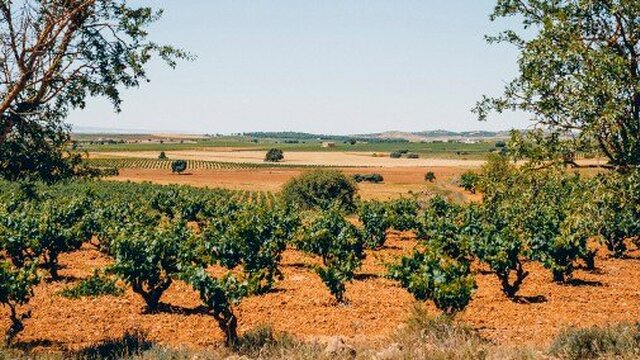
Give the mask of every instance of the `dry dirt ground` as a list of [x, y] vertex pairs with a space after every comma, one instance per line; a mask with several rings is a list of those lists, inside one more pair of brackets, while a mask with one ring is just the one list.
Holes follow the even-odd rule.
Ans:
[[[219, 187], [237, 190], [264, 191], [277, 192], [281, 189], [282, 185], [291, 178], [300, 174], [306, 170], [286, 168], [287, 169], [211, 169], [194, 170], [185, 175], [172, 174], [170, 170], [162, 169], [121, 169], [119, 175], [111, 180], [140, 182], [147, 181], [162, 184], [179, 184], [202, 187]], [[364, 199], [378, 199], [383, 200], [422, 193], [429, 194], [452, 194], [459, 197], [466, 196], [456, 184], [458, 177], [469, 168], [457, 167], [415, 167], [409, 168], [401, 167], [397, 168], [346, 168], [341, 170], [347, 174], [366, 173], [380, 173], [384, 178], [384, 183], [377, 184], [365, 183], [358, 184], [360, 196]], [[425, 181], [424, 177], [427, 171], [433, 171], [436, 176], [436, 180], [433, 184]]]
[[[175, 282], [162, 298], [163, 310], [157, 314], [144, 314], [142, 299], [128, 289], [122, 297], [104, 297], [73, 300], [60, 297], [56, 293], [90, 275], [94, 269], [107, 265], [110, 261], [87, 244], [81, 251], [61, 256], [62, 274], [66, 280], [59, 282], [45, 281], [35, 289], [35, 297], [28, 306], [32, 311], [32, 317], [25, 322], [26, 327], [17, 340], [24, 345], [47, 351], [81, 348], [94, 343], [121, 336], [126, 332], [137, 330], [147, 333], [151, 340], [170, 346], [206, 347], [218, 344], [222, 335], [212, 317], [199, 311], [198, 295], [183, 283]], [[640, 313], [640, 266], [636, 251], [629, 260], [612, 260], [601, 253], [597, 260], [598, 272], [577, 269], [572, 284], [560, 285], [551, 282], [550, 273], [535, 264], [525, 264], [531, 274], [521, 289], [522, 301], [510, 301], [503, 296], [495, 277], [479, 268], [477, 278], [478, 288], [470, 305], [459, 317], [486, 338], [499, 344], [512, 345], [546, 346], [561, 329], [570, 326], [602, 325], [622, 321], [636, 321]], [[355, 343], [376, 345], [406, 320], [414, 301], [406, 291], [383, 277], [385, 272], [384, 263], [401, 254], [410, 252], [416, 242], [410, 234], [393, 233], [385, 249], [369, 254], [355, 281], [347, 286], [348, 307], [335, 305], [330, 294], [310, 267], [317, 260], [290, 249], [285, 254], [282, 267], [285, 277], [270, 294], [246, 299], [236, 310], [241, 332], [263, 324], [271, 324], [275, 329], [309, 339], [322, 339], [328, 336], [345, 336]], [[0, 330], [8, 327], [7, 309], [3, 307], [0, 311]], [[436, 309], [428, 303], [429, 312], [436, 314]]]

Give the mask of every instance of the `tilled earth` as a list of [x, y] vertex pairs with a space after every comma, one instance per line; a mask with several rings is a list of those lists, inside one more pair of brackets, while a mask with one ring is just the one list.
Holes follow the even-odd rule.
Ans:
[[[103, 297], [72, 300], [58, 296], [57, 292], [92, 274], [93, 269], [104, 267], [110, 260], [88, 245], [81, 250], [61, 257], [63, 282], [45, 281], [36, 288], [35, 297], [28, 305], [33, 316], [25, 322], [25, 329], [16, 340], [24, 345], [47, 351], [77, 349], [136, 330], [146, 333], [151, 340], [171, 346], [207, 347], [217, 344], [223, 338], [213, 318], [199, 310], [198, 295], [182, 282], [175, 282], [162, 298], [162, 311], [157, 314], [144, 314], [142, 299], [128, 289], [122, 297]], [[637, 320], [640, 313], [640, 261], [634, 257], [622, 260], [610, 259], [600, 250], [595, 273], [578, 269], [571, 284], [561, 285], [552, 283], [550, 273], [536, 264], [525, 264], [531, 273], [525, 282], [517, 302], [505, 299], [494, 276], [478, 267], [478, 288], [470, 305], [459, 317], [488, 339], [498, 344], [513, 345], [546, 346], [561, 329], [571, 326], [603, 325], [616, 322]], [[410, 234], [392, 233], [385, 249], [369, 254], [356, 280], [347, 287], [348, 306], [335, 305], [330, 294], [310, 267], [317, 260], [292, 250], [286, 251], [282, 267], [285, 278], [272, 293], [246, 299], [236, 310], [242, 332], [262, 324], [268, 324], [276, 329], [307, 339], [319, 339], [337, 335], [349, 338], [356, 343], [380, 343], [406, 320], [415, 301], [406, 291], [384, 277], [386, 263], [401, 254], [410, 252], [415, 243]], [[0, 309], [0, 328], [2, 332], [9, 325], [7, 308]], [[436, 309], [429, 304], [430, 311], [436, 314]]]

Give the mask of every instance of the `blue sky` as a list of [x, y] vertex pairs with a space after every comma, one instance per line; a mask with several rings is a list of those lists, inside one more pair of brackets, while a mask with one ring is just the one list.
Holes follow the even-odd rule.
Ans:
[[193, 63], [181, 63], [175, 71], [159, 63], [153, 63], [148, 71], [152, 81], [140, 88], [124, 91], [123, 113], [115, 114], [106, 101], [93, 99], [84, 111], [74, 111], [69, 120], [73, 125], [110, 128], [207, 133], [225, 133], [249, 131], [299, 131], [336, 134], [376, 132], [390, 130], [414, 131], [438, 129], [460, 130], [524, 128], [528, 124], [525, 115], [507, 113], [483, 123], [478, 122], [470, 110], [482, 94], [499, 94], [502, 88], [516, 73], [516, 51], [506, 45], [486, 45], [484, 34], [494, 34], [509, 24], [504, 22], [492, 23], [487, 19], [496, 0], [181, 0], [138, 1], [162, 8], [166, 15], [151, 29], [153, 40], [178, 46], [198, 56]]

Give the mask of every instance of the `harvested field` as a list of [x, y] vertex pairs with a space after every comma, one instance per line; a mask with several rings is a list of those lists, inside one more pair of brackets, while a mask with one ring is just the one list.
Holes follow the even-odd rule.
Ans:
[[[623, 321], [636, 321], [640, 313], [640, 292], [638, 288], [640, 269], [637, 251], [631, 259], [615, 260], [599, 256], [596, 272], [576, 271], [574, 281], [566, 285], [552, 284], [549, 272], [534, 264], [526, 263], [526, 269], [532, 272], [521, 290], [521, 301], [513, 302], [504, 297], [494, 276], [478, 270], [478, 289], [469, 307], [460, 315], [460, 319], [479, 331], [482, 336], [501, 345], [545, 346], [562, 329], [569, 326], [603, 325]], [[110, 338], [121, 336], [127, 331], [138, 330], [148, 333], [150, 339], [166, 345], [204, 347], [216, 344], [222, 337], [213, 318], [201, 312], [197, 295], [187, 286], [179, 282], [174, 283], [162, 299], [164, 310], [157, 314], [143, 314], [143, 300], [128, 289], [123, 297], [106, 297], [72, 300], [55, 295], [58, 291], [90, 275], [94, 268], [104, 267], [109, 260], [86, 244], [81, 250], [61, 257], [63, 282], [44, 282], [36, 288], [35, 297], [28, 306], [32, 309], [32, 318], [26, 321], [25, 331], [17, 338], [20, 343], [41, 350], [77, 349]], [[376, 343], [381, 341], [407, 318], [414, 301], [407, 292], [384, 278], [384, 262], [400, 254], [409, 252], [415, 243], [410, 235], [393, 233], [385, 249], [370, 254], [355, 281], [347, 287], [348, 306], [335, 306], [329, 293], [309, 266], [316, 261], [296, 251], [286, 251], [283, 263], [284, 281], [278, 283], [275, 291], [259, 297], [248, 298], [237, 309], [241, 332], [261, 324], [271, 324], [276, 330], [289, 332], [306, 339], [321, 339], [327, 336], [342, 335], [357, 343]], [[8, 325], [7, 310], [2, 308], [0, 325], [4, 330]], [[428, 303], [428, 310], [435, 315], [438, 311]]]

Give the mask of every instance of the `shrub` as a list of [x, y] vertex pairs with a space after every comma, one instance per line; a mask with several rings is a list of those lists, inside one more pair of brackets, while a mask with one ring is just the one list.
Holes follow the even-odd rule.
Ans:
[[283, 186], [282, 193], [282, 197], [287, 203], [296, 205], [304, 209], [318, 208], [323, 209], [329, 209], [335, 204], [347, 211], [353, 211], [355, 208], [355, 203], [357, 196], [357, 188], [354, 182], [338, 171], [334, 170], [312, 170], [292, 179]]
[[85, 241], [89, 240], [92, 235], [85, 217], [91, 211], [90, 198], [54, 199], [47, 199], [28, 201], [6, 213], [0, 220], [0, 235], [7, 240], [0, 243], [0, 249], [4, 250], [15, 266], [20, 267], [29, 260], [43, 257], [43, 266], [48, 269], [53, 279], [58, 279], [58, 258], [60, 254], [78, 249]]
[[432, 182], [434, 182], [436, 178], [434, 172], [430, 171], [425, 174], [425, 181]]
[[500, 281], [503, 293], [510, 298], [514, 298], [529, 273], [524, 270], [522, 260], [527, 255], [526, 243], [518, 226], [519, 219], [512, 218], [508, 208], [497, 207], [490, 203], [486, 203], [469, 209], [469, 218], [468, 234], [473, 255], [488, 266], [496, 275]]
[[203, 236], [207, 254], [211, 257], [211, 261], [232, 269], [241, 264], [249, 286], [249, 292], [253, 294], [264, 293], [272, 289], [276, 278], [282, 278], [282, 274], [279, 269], [279, 265], [288, 240], [292, 237], [299, 224], [299, 218], [291, 208], [279, 206], [269, 208], [255, 205], [248, 206], [230, 217], [225, 217], [222, 223], [212, 224], [205, 229]]
[[401, 286], [408, 290], [419, 301], [433, 300], [438, 309], [449, 315], [454, 314], [464, 309], [468, 304], [476, 287], [475, 280], [470, 271], [469, 265], [451, 258], [443, 254], [429, 250], [424, 252], [416, 251], [410, 256], [401, 257], [400, 262], [389, 267], [389, 277], [399, 282]]
[[397, 151], [395, 152], [390, 153], [390, 158], [397, 159], [402, 157], [403, 153]]
[[384, 179], [382, 175], [377, 173], [374, 173], [370, 174], [357, 174], [353, 175], [353, 177], [354, 181], [358, 183], [363, 182], [380, 183], [384, 181]]
[[387, 215], [387, 211], [383, 203], [375, 201], [371, 201], [369, 202], [364, 202], [358, 211], [359, 218], [363, 225], [363, 233], [365, 244], [369, 249], [378, 249], [383, 247], [387, 237], [386, 233], [389, 226]]
[[9, 307], [10, 311], [9, 318], [11, 324], [6, 334], [6, 344], [10, 344], [15, 336], [24, 329], [23, 320], [30, 316], [29, 312], [21, 314], [18, 313], [18, 306], [26, 304], [33, 295], [33, 288], [38, 284], [39, 279], [36, 273], [36, 263], [32, 263], [26, 264], [22, 267], [16, 267], [9, 262], [0, 257], [0, 304]]
[[428, 206], [423, 214], [421, 223], [417, 227], [417, 237], [425, 242], [427, 247], [434, 249], [456, 260], [466, 262], [470, 262], [470, 254], [467, 235], [468, 227], [466, 222], [464, 209], [462, 207], [449, 202], [440, 196], [436, 196], [430, 200]]
[[163, 151], [161, 151], [158, 157], [159, 160], [168, 160], [168, 157], [167, 157], [165, 152]]
[[640, 235], [640, 170], [632, 170], [625, 174], [613, 173], [601, 175], [594, 180], [592, 196], [593, 207], [590, 212], [591, 215], [589, 219], [593, 222], [594, 232], [598, 234], [603, 242], [614, 257], [622, 257], [626, 254], [627, 248], [625, 241], [631, 239], [638, 239]]
[[186, 160], [176, 160], [171, 163], [171, 169], [173, 173], [176, 173], [181, 174], [185, 171], [186, 171], [188, 165]]
[[388, 202], [387, 208], [389, 219], [389, 226], [400, 231], [407, 231], [417, 229], [418, 225], [417, 217], [419, 209], [419, 205], [416, 200], [402, 198], [404, 199], [399, 199]]
[[363, 242], [356, 228], [343, 217], [337, 208], [333, 208], [320, 214], [305, 230], [302, 238], [298, 243], [298, 248], [304, 251], [321, 257], [324, 267], [317, 267], [316, 271], [338, 303], [344, 303], [345, 283], [352, 281], [356, 270], [360, 267], [365, 256]]
[[163, 294], [170, 286], [174, 278], [179, 272], [182, 262], [189, 260], [192, 253], [191, 241], [192, 237], [191, 231], [184, 221], [179, 221], [161, 225], [149, 226], [149, 224], [131, 225], [121, 231], [112, 247], [114, 262], [108, 270], [120, 277], [123, 281], [131, 286], [133, 291], [144, 298], [148, 312], [156, 312], [160, 299]]
[[266, 153], [264, 161], [269, 162], [278, 162], [283, 160], [284, 158], [283, 152], [281, 149], [273, 148]]
[[618, 324], [603, 328], [598, 327], [584, 328], [572, 328], [565, 330], [558, 335], [553, 342], [550, 349], [551, 354], [563, 359], [573, 359], [577, 360], [588, 359], [615, 358], [637, 358], [640, 354], [640, 324]]
[[72, 287], [64, 289], [58, 293], [65, 298], [77, 299], [83, 297], [96, 297], [108, 295], [119, 296], [123, 294], [123, 290], [116, 285], [116, 280], [95, 270], [93, 275], [88, 278], [81, 281], [76, 285]]
[[476, 190], [479, 180], [479, 176], [476, 172], [468, 171], [461, 175], [459, 182], [459, 186], [475, 195]]

